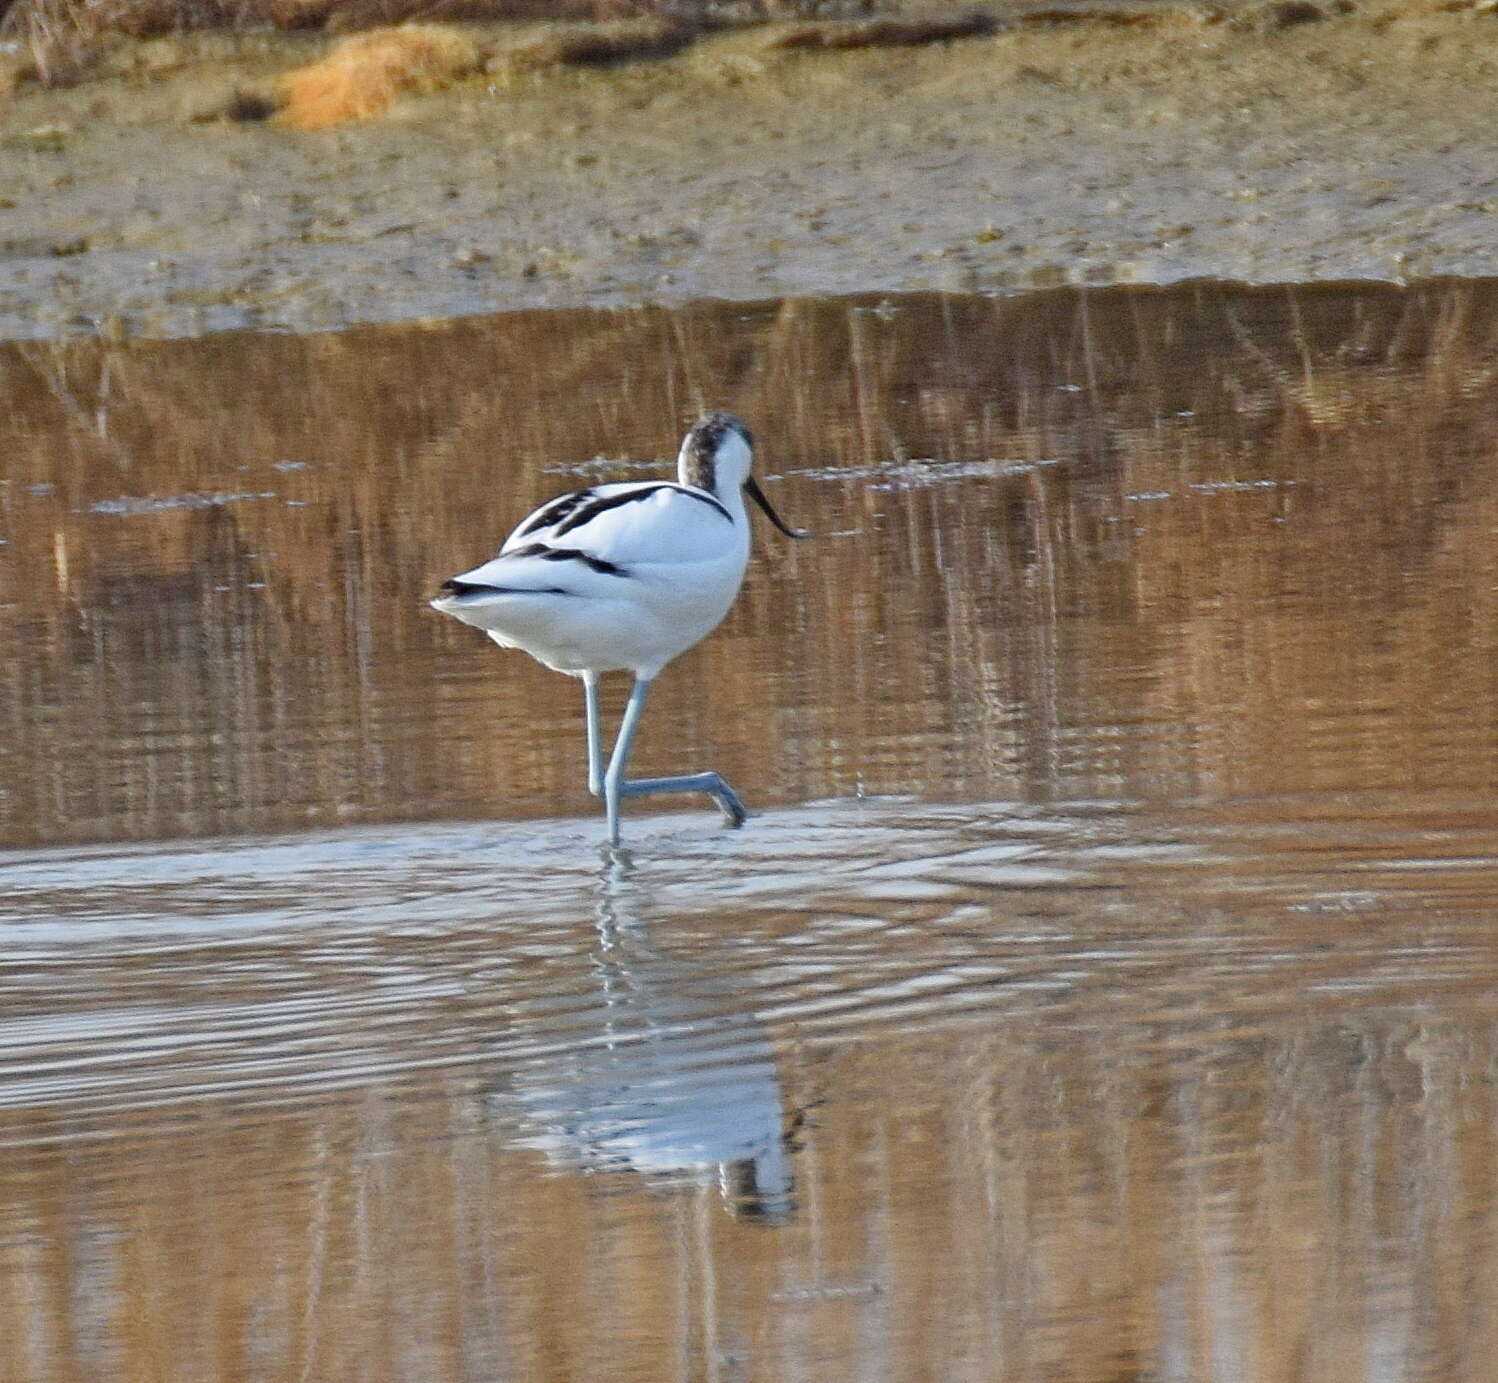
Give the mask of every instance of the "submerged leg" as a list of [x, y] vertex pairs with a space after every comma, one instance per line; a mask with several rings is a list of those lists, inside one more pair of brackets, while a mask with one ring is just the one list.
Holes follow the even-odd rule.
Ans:
[[596, 797], [604, 795], [604, 775], [598, 691], [598, 673], [589, 671], [582, 674], [585, 691], [588, 768], [588, 785], [590, 793]]
[[628, 701], [604, 781], [609, 843], [616, 845], [619, 841], [619, 804], [623, 798], [655, 793], [699, 791], [713, 795], [727, 822], [734, 826], [742, 825], [748, 814], [730, 784], [717, 773], [709, 772], [680, 776], [626, 781], [624, 776], [630, 751], [651, 683], [650, 679], [637, 678]]

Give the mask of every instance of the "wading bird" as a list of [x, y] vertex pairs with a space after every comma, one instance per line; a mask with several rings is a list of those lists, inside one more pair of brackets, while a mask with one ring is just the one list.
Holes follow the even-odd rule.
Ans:
[[[618, 845], [620, 800], [652, 793], [693, 791], [711, 794], [732, 826], [742, 825], [747, 813], [732, 786], [715, 771], [626, 781], [625, 769], [650, 685], [665, 664], [701, 640], [724, 619], [742, 584], [750, 549], [750, 525], [743, 495], [753, 498], [777, 528], [791, 539], [810, 536], [783, 523], [752, 477], [752, 436], [743, 421], [721, 410], [708, 415], [686, 433], [678, 456], [678, 480], [598, 485], [554, 498], [520, 522], [493, 559], [444, 583], [432, 606], [482, 630], [500, 646], [520, 648], [551, 669], [582, 678], [585, 690], [589, 791], [605, 800], [609, 842]], [[598, 694], [598, 677], [607, 671], [631, 671], [635, 680], [606, 770], [603, 761]]]

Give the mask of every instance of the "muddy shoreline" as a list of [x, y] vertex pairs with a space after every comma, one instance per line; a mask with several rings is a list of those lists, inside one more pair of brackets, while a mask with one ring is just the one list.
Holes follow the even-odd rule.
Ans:
[[1166, 283], [1201, 277], [1273, 282], [1492, 274], [1498, 265], [1498, 69], [1489, 40], [1498, 19], [1478, 11], [1366, 6], [1346, 12], [1282, 4], [1261, 9], [1156, 8], [1140, 23], [1094, 7], [941, 45], [828, 52], [772, 50], [762, 29], [725, 32], [666, 59], [593, 69], [474, 75], [441, 92], [406, 96], [375, 120], [312, 133], [222, 116], [237, 91], [266, 89], [328, 47], [321, 36], [256, 33], [122, 41], [94, 77], [64, 90], [17, 86], [0, 109], [0, 340], [96, 333], [171, 336], [238, 327], [307, 330], [548, 306], [593, 306], [916, 290], [1010, 293], [1067, 283]]

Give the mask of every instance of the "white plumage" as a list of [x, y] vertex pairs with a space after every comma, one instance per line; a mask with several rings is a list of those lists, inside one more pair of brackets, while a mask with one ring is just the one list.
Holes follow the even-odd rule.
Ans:
[[[600, 485], [557, 497], [520, 522], [493, 559], [446, 582], [432, 606], [486, 632], [498, 645], [525, 650], [547, 667], [583, 678], [587, 696], [590, 790], [606, 799], [610, 841], [617, 844], [619, 800], [648, 792], [705, 791], [713, 795], [732, 824], [742, 824], [744, 809], [727, 781], [712, 773], [626, 782], [622, 776], [649, 684], [666, 663], [704, 638], [725, 617], [741, 586], [751, 546], [746, 491], [788, 537], [805, 537], [781, 522], [752, 477], [752, 437], [740, 419], [715, 411], [687, 432], [678, 455], [678, 480]], [[606, 773], [602, 767], [596, 678], [608, 671], [631, 671], [636, 681]]]
[[440, 607], [487, 631], [499, 645], [524, 649], [550, 668], [569, 673], [627, 670], [648, 677], [717, 626], [736, 597], [747, 563], [750, 536], [741, 500], [737, 514], [702, 491], [680, 486], [627, 484], [595, 487], [584, 507], [569, 514], [586, 520], [570, 530], [565, 520], [545, 522], [548, 510], [560, 507], [557, 500], [517, 527], [494, 559], [455, 580], [476, 590]]

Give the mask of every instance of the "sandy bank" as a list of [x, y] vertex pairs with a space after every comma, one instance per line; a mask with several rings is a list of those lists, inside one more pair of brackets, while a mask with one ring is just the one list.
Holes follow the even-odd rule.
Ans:
[[218, 117], [235, 90], [264, 89], [326, 48], [325, 39], [292, 35], [215, 35], [124, 43], [93, 79], [58, 91], [19, 86], [0, 111], [0, 338], [99, 330], [173, 334], [244, 325], [303, 329], [524, 307], [923, 289], [1007, 292], [1063, 282], [1166, 282], [1205, 275], [1264, 281], [1491, 273], [1498, 264], [1498, 19], [1476, 11], [1278, 6], [1262, 10], [1163, 9], [1128, 25], [1101, 11], [1008, 25], [993, 34], [924, 48], [772, 52], [762, 28], [716, 35], [665, 59], [601, 69], [475, 74], [442, 93], [405, 96], [378, 120], [312, 133]]

